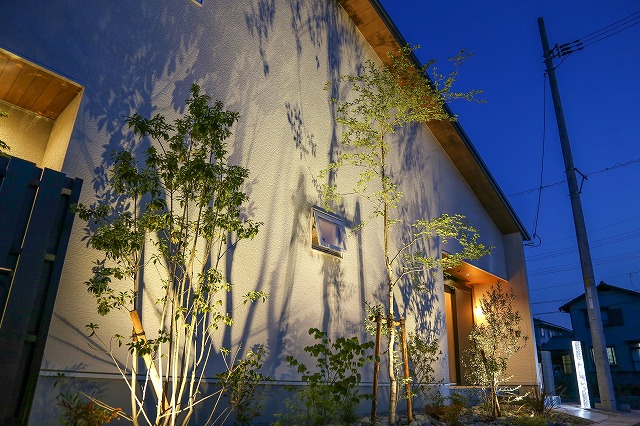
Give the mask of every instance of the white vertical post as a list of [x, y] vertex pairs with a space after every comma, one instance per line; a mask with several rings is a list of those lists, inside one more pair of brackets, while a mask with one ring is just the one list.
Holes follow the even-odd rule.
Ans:
[[591, 408], [586, 377], [583, 355], [580, 341], [572, 341], [572, 346], [575, 366], [577, 378], [578, 385], [578, 389], [582, 408]]

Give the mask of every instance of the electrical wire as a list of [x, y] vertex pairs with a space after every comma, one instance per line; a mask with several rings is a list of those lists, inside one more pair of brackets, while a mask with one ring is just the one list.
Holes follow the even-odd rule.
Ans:
[[[632, 252], [621, 255], [615, 255], [603, 257], [593, 261], [593, 265], [600, 265], [618, 262], [631, 259], [636, 257], [640, 257], [640, 251], [636, 252]], [[528, 274], [530, 277], [535, 276], [545, 275], [568, 271], [571, 270], [580, 269], [581, 265], [577, 265], [567, 265], [542, 269], [535, 271], [533, 271]]]
[[[550, 286], [540, 287], [528, 290], [531, 292], [553, 289], [560, 287], [577, 286], [583, 286], [584, 282], [574, 282], [570, 283], [557, 284]], [[633, 287], [637, 291], [635, 286], [631, 277], [636, 274], [640, 273], [640, 270], [622, 274], [601, 277], [601, 281], [610, 280], [608, 279], [614, 278], [625, 277], [629, 276]]]
[[543, 81], [543, 104], [542, 137], [542, 147], [539, 185], [538, 194], [538, 199], [535, 217], [531, 235], [532, 235], [530, 243], [524, 244], [530, 247], [538, 247], [542, 242], [540, 237], [537, 233], [538, 224], [541, 206], [542, 187], [544, 171], [545, 145], [546, 135], [546, 92], [547, 74], [545, 71]]
[[599, 30], [595, 31], [580, 38], [579, 40], [582, 40], [591, 38], [597, 34], [609, 28], [628, 20], [628, 19], [640, 14], [640, 10], [622, 19], [602, 28]]
[[[595, 248], [621, 242], [633, 238], [640, 237], [640, 229], [636, 229], [634, 230], [595, 240], [589, 243], [590, 248]], [[533, 262], [561, 256], [574, 253], [578, 251], [577, 247], [567, 247], [527, 257], [527, 262]]]
[[[640, 159], [635, 159], [622, 163], [617, 163], [611, 166], [606, 167], [592, 172], [588, 172], [583, 175], [586, 177], [605, 172], [614, 170], [620, 168], [640, 163]], [[507, 197], [512, 197], [524, 195], [530, 193], [544, 189], [550, 188], [561, 184], [566, 183], [566, 179], [564, 180], [555, 182], [550, 184], [544, 185], [515, 193], [507, 195]]]
[[606, 26], [598, 30], [577, 39], [571, 42], [563, 44], [559, 46], [557, 45], [551, 50], [552, 54], [551, 58], [563, 58], [562, 62], [555, 67], [556, 68], [564, 62], [564, 58], [570, 54], [602, 41], [634, 26], [640, 24], [640, 10], [624, 18]]

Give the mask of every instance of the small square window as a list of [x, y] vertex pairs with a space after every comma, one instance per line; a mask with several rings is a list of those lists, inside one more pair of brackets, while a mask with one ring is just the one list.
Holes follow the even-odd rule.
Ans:
[[333, 215], [314, 207], [312, 210], [312, 248], [319, 250], [341, 257], [346, 250], [346, 236], [344, 220], [339, 217]]

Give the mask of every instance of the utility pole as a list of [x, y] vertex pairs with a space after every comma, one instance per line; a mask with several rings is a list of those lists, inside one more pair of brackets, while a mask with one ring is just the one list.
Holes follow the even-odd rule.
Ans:
[[585, 297], [594, 353], [598, 386], [602, 408], [611, 411], [616, 411], [616, 405], [604, 334], [602, 325], [599, 301], [594, 276], [592, 261], [584, 217], [577, 180], [576, 171], [573, 160], [554, 67], [552, 53], [550, 49], [543, 19], [538, 17], [538, 23], [542, 44], [546, 70], [549, 80], [557, 123], [565, 166], [573, 215], [575, 229], [585, 292]]

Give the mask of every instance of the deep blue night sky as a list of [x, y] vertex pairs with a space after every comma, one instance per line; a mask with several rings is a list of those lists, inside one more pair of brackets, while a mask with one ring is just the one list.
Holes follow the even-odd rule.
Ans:
[[564, 166], [548, 83], [545, 88], [544, 69], [537, 17], [544, 18], [550, 45], [572, 42], [633, 15], [628, 23], [612, 30], [609, 37], [597, 42], [566, 57], [556, 71], [576, 168], [588, 178], [583, 184], [582, 199], [592, 252], [596, 281], [640, 291], [640, 120], [640, 4], [638, 0], [595, 1], [470, 1], [380, 0], [407, 42], [422, 45], [417, 55], [423, 62], [436, 58], [442, 70], [447, 70], [446, 59], [463, 48], [476, 54], [464, 65], [458, 80], [458, 90], [481, 89], [487, 104], [457, 102], [450, 105], [486, 164], [528, 230], [532, 234], [538, 203], [544, 128], [544, 162], [543, 185], [552, 185], [542, 190], [537, 231], [542, 244], [526, 250], [533, 316], [570, 328], [569, 315], [557, 312], [560, 305], [583, 293], [583, 287], [567, 185], [564, 181]]

